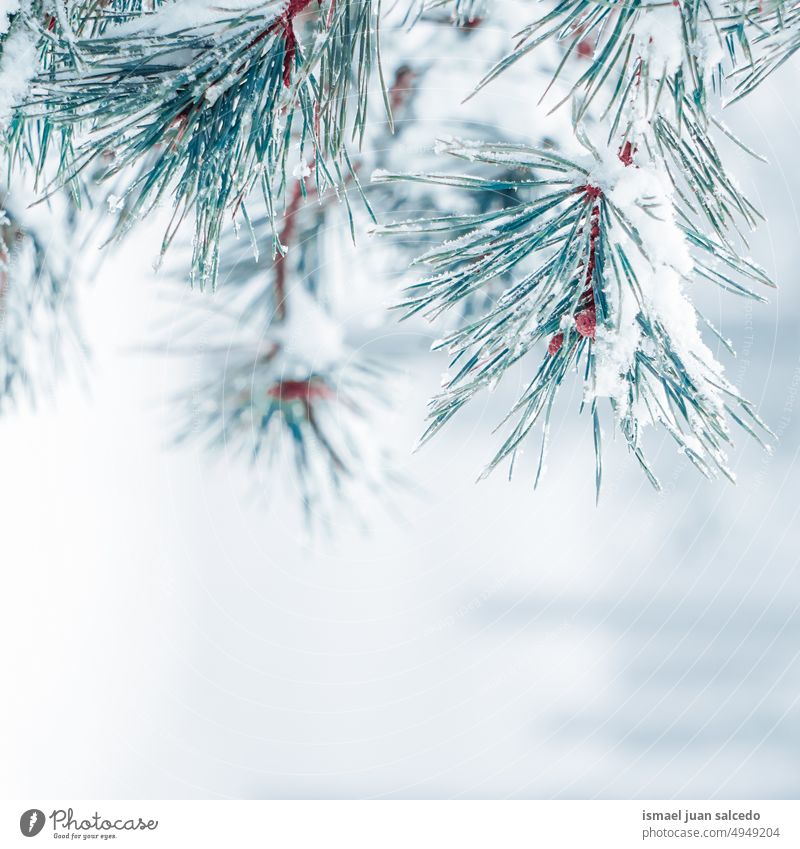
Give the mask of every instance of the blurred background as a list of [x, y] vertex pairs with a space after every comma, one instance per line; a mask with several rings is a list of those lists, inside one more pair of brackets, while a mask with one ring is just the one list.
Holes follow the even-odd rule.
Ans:
[[406, 385], [382, 426], [416, 490], [374, 510], [366, 531], [345, 521], [330, 535], [308, 536], [298, 512], [276, 494], [288, 486], [231, 459], [173, 443], [175, 410], [168, 400], [188, 387], [193, 365], [166, 351], [140, 352], [155, 337], [168, 339], [188, 290], [169, 288], [152, 271], [163, 222], [150, 222], [99, 269], [81, 304], [91, 358], [86, 382], [68, 378], [52, 400], [0, 419], [0, 553], [6, 581], [0, 602], [4, 688], [0, 777], [4, 796], [29, 798], [520, 797], [549, 798], [796, 798], [800, 792], [800, 586], [797, 513], [800, 500], [800, 303], [799, 130], [793, 105], [800, 76], [791, 64], [727, 115], [733, 129], [771, 161], [769, 167], [728, 149], [732, 170], [768, 218], [751, 251], [782, 286], [765, 307], [700, 288], [693, 294], [739, 351], [735, 360], [718, 350], [728, 372], [780, 438], [772, 455], [741, 437], [731, 460], [739, 482], [707, 482], [656, 433], [648, 443], [665, 488], [655, 494], [621, 444], [607, 443], [604, 489], [595, 507], [591, 422], [577, 415], [578, 386], [559, 408], [545, 481], [535, 492], [531, 467], [520, 467], [511, 483], [501, 473], [474, 483], [496, 444], [490, 433], [519, 388], [511, 381], [467, 409], [422, 451], [410, 453], [446, 364], [418, 325], [393, 325], [371, 344], [383, 353], [402, 351]]

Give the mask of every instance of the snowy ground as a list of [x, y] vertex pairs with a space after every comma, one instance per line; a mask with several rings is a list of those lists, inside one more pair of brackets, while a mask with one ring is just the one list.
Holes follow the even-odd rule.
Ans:
[[[180, 385], [182, 367], [161, 357], [131, 354], [164, 313], [141, 242], [131, 244], [104, 272], [85, 302], [94, 355], [90, 394], [68, 387], [53, 406], [0, 421], [0, 507], [5, 585], [0, 608], [6, 688], [0, 729], [2, 794], [32, 798], [458, 796], [483, 797], [797, 797], [800, 789], [800, 595], [796, 525], [800, 499], [800, 360], [796, 149], [800, 135], [783, 95], [797, 79], [791, 68], [755, 102], [738, 109], [738, 129], [777, 165], [741, 167], [742, 182], [768, 211], [771, 222], [752, 250], [783, 282], [781, 294], [766, 308], [726, 298], [712, 311], [741, 352], [727, 369], [782, 437], [772, 457], [740, 439], [734, 459], [739, 485], [703, 482], [665, 443], [657, 461], [667, 489], [657, 497], [618, 445], [609, 452], [602, 503], [593, 506], [590, 422], [574, 417], [575, 396], [557, 423], [546, 484], [535, 494], [524, 468], [510, 485], [500, 475], [474, 485], [492, 446], [487, 435], [514, 386], [475, 407], [408, 464], [425, 494], [403, 500], [403, 517], [379, 519], [369, 536], [344, 529], [335, 543], [303, 541], [298, 524], [257, 498], [245, 468], [210, 461], [198, 450], [168, 446], [171, 414], [162, 401]], [[419, 433], [425, 398], [437, 385], [442, 364], [421, 353], [411, 367], [417, 378], [391, 432], [403, 452]], [[401, 328], [396, 343], [423, 348]]]

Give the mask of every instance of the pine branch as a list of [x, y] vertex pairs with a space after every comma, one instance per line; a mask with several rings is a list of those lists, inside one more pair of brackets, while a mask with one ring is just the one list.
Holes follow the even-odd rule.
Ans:
[[[73, 154], [69, 149], [61, 153], [61, 181], [75, 180], [92, 164], [103, 161], [102, 180], [130, 174], [126, 191], [128, 216], [120, 234], [170, 196], [175, 211], [161, 249], [166, 252], [185, 217], [194, 217], [195, 235], [192, 268], [200, 283], [215, 282], [219, 263], [218, 249], [224, 217], [243, 211], [254, 188], [261, 191], [275, 226], [274, 210], [285, 185], [285, 167], [291, 148], [312, 148], [316, 163], [315, 181], [322, 185], [340, 183], [350, 167], [345, 145], [349, 103], [354, 103], [353, 126], [357, 140], [363, 135], [370, 73], [377, 60], [377, 6], [373, 0], [330, 1], [317, 13], [307, 0], [249, 3], [238, 12], [205, 9], [206, 19], [190, 25], [183, 25], [179, 7], [170, 6], [152, 15], [135, 14], [135, 9], [112, 10], [94, 21], [92, 35], [56, 38], [51, 66], [39, 75], [21, 116], [28, 121], [45, 121], [83, 139]], [[118, 25], [121, 12], [130, 20]]]
[[[531, 89], [518, 61], [541, 48], [552, 79], [541, 95], [572, 108], [572, 136], [530, 140], [516, 132], [495, 143], [445, 142], [443, 167], [420, 154], [411, 173], [399, 173], [423, 141], [413, 102], [437, 80], [438, 62], [483, 33], [482, 16], [495, 13], [508, 26], [510, 11], [469, 0], [417, 2], [391, 39], [401, 57], [389, 86], [382, 80], [378, 0], [239, 0], [225, 8], [194, 0], [177, 3], [81, 0], [68, 4], [22, 0], [18, 11], [0, 27], [0, 107], [9, 176], [32, 170], [41, 197], [68, 186], [75, 206], [107, 194], [119, 238], [165, 202], [174, 209], [161, 254], [193, 223], [192, 270], [201, 286], [224, 278], [232, 291], [220, 313], [232, 312], [239, 332], [251, 332], [227, 370], [208, 363], [213, 378], [192, 396], [196, 407], [190, 428], [226, 445], [241, 445], [255, 460], [289, 443], [304, 503], [310, 511], [323, 490], [343, 491], [359, 478], [375, 481], [364, 443], [366, 399], [378, 397], [381, 377], [373, 363], [344, 367], [352, 354], [329, 303], [326, 233], [364, 229], [375, 205], [400, 222], [380, 228], [397, 236], [383, 262], [397, 270], [415, 250], [428, 273], [407, 291], [402, 310], [434, 320], [452, 357], [451, 374], [431, 406], [427, 440], [476, 395], [519, 365], [530, 380], [503, 422], [506, 434], [488, 469], [514, 457], [537, 425], [545, 431], [536, 482], [542, 473], [551, 413], [566, 375], [577, 372], [592, 419], [598, 489], [602, 479], [602, 401], [607, 398], [616, 424], [650, 480], [658, 484], [642, 446], [647, 425], [660, 424], [704, 475], [731, 474], [726, 459], [731, 423], [760, 439], [764, 426], [726, 378], [700, 331], [730, 345], [685, 296], [687, 287], [705, 282], [758, 301], [771, 280], [747, 254], [746, 238], [762, 217], [729, 173], [716, 144], [721, 133], [745, 150], [716, 113], [730, 78], [737, 98], [750, 91], [795, 52], [797, 4], [749, 2], [557, 0], [519, 34], [517, 44], [477, 86], [508, 84], [515, 98]], [[476, 109], [467, 120], [444, 105], [436, 121], [453, 132], [493, 120]], [[434, 41], [409, 35], [406, 25], [414, 16]], [[315, 347], [334, 336], [339, 340], [319, 363]], [[368, 202], [358, 176], [373, 171]], [[362, 262], [371, 262], [375, 247], [360, 247]], [[458, 25], [445, 37], [446, 18]]]
[[[571, 370], [585, 373], [585, 398], [597, 417], [596, 400], [608, 397], [620, 430], [651, 481], [657, 483], [641, 449], [641, 426], [652, 421], [664, 426], [690, 460], [708, 477], [719, 471], [730, 476], [724, 448], [730, 442], [726, 415], [738, 423], [757, 420], [751, 406], [739, 397], [700, 338], [696, 317], [681, 288], [693, 279], [706, 278], [744, 294], [752, 294], [746, 284], [770, 284], [762, 270], [695, 229], [687, 220], [673, 221], [669, 183], [655, 171], [635, 166], [629, 147], [620, 151], [616, 162], [594, 158], [580, 162], [551, 151], [526, 147], [451, 141], [440, 148], [459, 159], [525, 170], [526, 177], [501, 183], [520, 194], [519, 206], [482, 215], [443, 216], [432, 220], [383, 226], [384, 233], [401, 233], [430, 228], [449, 231], [457, 238], [425, 253], [419, 260], [432, 268], [431, 274], [410, 288], [403, 306], [407, 316], [420, 311], [433, 319], [500, 275], [512, 272], [514, 279], [490, 311], [457, 329], [439, 344], [451, 353], [451, 375], [442, 394], [431, 402], [430, 422], [422, 441], [436, 434], [474, 395], [498, 382], [514, 364], [534, 355], [544, 342], [547, 350], [531, 381], [506, 418], [513, 428], [488, 468], [514, 456], [537, 423], [543, 422], [544, 434], [537, 481], [542, 470], [550, 415], [562, 382]], [[378, 175], [377, 180], [420, 179], [470, 190], [497, 189], [498, 182], [467, 176]], [[691, 253], [683, 249], [684, 238], [692, 245]]]

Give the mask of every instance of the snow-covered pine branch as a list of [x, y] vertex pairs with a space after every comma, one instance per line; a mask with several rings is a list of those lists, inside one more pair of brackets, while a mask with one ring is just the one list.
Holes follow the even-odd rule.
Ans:
[[[36, 183], [28, 201], [14, 206], [5, 233], [18, 232], [29, 202], [68, 191], [72, 207], [108, 209], [119, 237], [160, 206], [173, 209], [160, 254], [174, 242], [191, 243], [193, 279], [225, 286], [209, 311], [235, 321], [237, 367], [216, 369], [210, 352], [206, 384], [189, 392], [196, 425], [214, 442], [229, 439], [257, 458], [290, 444], [305, 506], [319, 503], [321, 490], [341, 491], [344, 479], [373, 481], [379, 455], [364, 401], [393, 394], [371, 360], [355, 357], [346, 314], [363, 283], [374, 307], [390, 299], [411, 258], [419, 253], [432, 272], [407, 291], [405, 310], [431, 318], [454, 362], [442, 395], [432, 401], [430, 437], [479, 390], [495, 384], [515, 361], [530, 369], [530, 383], [509, 415], [510, 432], [490, 465], [514, 456], [538, 420], [545, 424], [564, 377], [577, 369], [594, 422], [599, 487], [601, 401], [608, 398], [617, 424], [653, 483], [641, 442], [644, 426], [661, 423], [704, 474], [730, 473], [725, 457], [730, 421], [757, 436], [762, 427], [752, 407], [730, 385], [702, 335], [716, 333], [687, 298], [694, 281], [712, 282], [728, 291], [759, 300], [770, 281], [748, 254], [743, 238], [761, 219], [724, 164], [716, 141], [723, 135], [742, 146], [722, 121], [721, 98], [744, 96], [796, 52], [799, 3], [691, 0], [673, 2], [557, 0], [531, 4], [514, 0], [415, 0], [381, 9], [377, 0], [233, 0], [227, 2], [140, 0], [0, 0], [0, 118], [9, 197], [22, 197], [24, 173]], [[44, 260], [51, 245], [25, 230], [43, 273], [35, 280], [5, 245], [4, 284], [26, 303], [46, 303], [56, 321], [69, 298], [39, 298], [40, 282], [61, 280]], [[471, 100], [462, 57], [479, 56], [496, 61]], [[362, 240], [345, 260], [342, 246], [368, 229], [376, 214], [395, 239]], [[6, 352], [29, 345], [31, 321], [4, 324]], [[331, 270], [350, 262], [345, 293]], [[449, 138], [433, 155], [434, 138]]]
[[[574, 137], [584, 151], [579, 157], [523, 145], [448, 141], [439, 150], [467, 162], [515, 168], [522, 176], [501, 185], [521, 197], [518, 207], [476, 216], [456, 215], [381, 228], [390, 234], [431, 228], [448, 231], [454, 238], [420, 256], [432, 273], [408, 289], [404, 309], [437, 318], [502, 274], [513, 279], [490, 309], [450, 333], [440, 345], [451, 352], [451, 377], [432, 404], [426, 439], [435, 433], [479, 391], [497, 383], [512, 364], [539, 353], [540, 364], [506, 419], [511, 431], [488, 467], [515, 457], [537, 422], [544, 423], [537, 482], [543, 468], [550, 416], [560, 385], [571, 371], [582, 375], [584, 403], [592, 409], [598, 490], [602, 478], [599, 400], [609, 399], [616, 424], [653, 485], [659, 486], [642, 449], [642, 428], [655, 422], [665, 427], [689, 459], [708, 477], [719, 471], [732, 478], [726, 457], [731, 420], [758, 439], [765, 428], [748, 402], [741, 398], [702, 338], [701, 327], [714, 328], [693, 307], [686, 289], [697, 279], [707, 280], [738, 294], [764, 299], [757, 289], [773, 285], [764, 272], [743, 254], [741, 232], [755, 226], [761, 216], [728, 174], [713, 140], [713, 131], [731, 135], [716, 113], [726, 75], [736, 70], [737, 51], [731, 37], [732, 18], [741, 26], [741, 12], [725, 4], [624, 2], [613, 3], [564, 0], [546, 5], [539, 19], [523, 30], [517, 44], [478, 85], [478, 90], [501, 79], [523, 56], [557, 42], [563, 53], [540, 97], [571, 106]], [[500, 187], [500, 182], [466, 176], [376, 174], [378, 182], [406, 179], [480, 190]]]
[[[44, 123], [66, 132], [71, 144], [60, 152], [59, 179], [65, 183], [79, 178], [98, 162], [102, 181], [123, 177], [122, 197], [127, 200], [124, 232], [169, 197], [175, 212], [161, 250], [166, 251], [186, 218], [194, 221], [193, 273], [201, 284], [216, 282], [219, 243], [225, 216], [244, 215], [254, 189], [264, 197], [272, 221], [286, 184], [286, 162], [296, 148], [310, 148], [317, 185], [339, 184], [351, 170], [345, 140], [351, 130], [357, 142], [363, 132], [369, 79], [378, 54], [378, 27], [375, 0], [317, 5], [309, 0], [236, 0], [222, 5], [189, 0], [162, 4], [151, 12], [77, 3], [63, 27], [55, 17], [46, 26], [26, 20], [27, 30], [38, 28], [48, 59], [15, 113], [18, 125]], [[275, 232], [274, 251], [281, 250]]]

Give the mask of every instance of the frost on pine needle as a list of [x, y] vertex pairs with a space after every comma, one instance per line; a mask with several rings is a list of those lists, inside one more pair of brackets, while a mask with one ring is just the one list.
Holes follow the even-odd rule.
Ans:
[[243, 216], [252, 193], [258, 191], [271, 211], [278, 205], [286, 182], [285, 161], [291, 145], [307, 145], [316, 159], [315, 179], [320, 186], [342, 182], [351, 170], [345, 144], [351, 125], [357, 138], [363, 133], [368, 79], [377, 59], [376, 10], [373, 2], [311, 4], [310, 0], [280, 2], [237, 2], [220, 6], [199, 2], [165, 4], [152, 13], [133, 7], [120, 19], [114, 7], [93, 13], [95, 33], [79, 29], [68, 38], [56, 26], [47, 40], [51, 60], [38, 76], [18, 115], [26, 122], [45, 120], [80, 140], [73, 153], [72, 144], [61, 153], [60, 181], [75, 181], [99, 163], [101, 180], [125, 176], [129, 211], [117, 234], [123, 233], [168, 198], [175, 210], [164, 238], [162, 252], [167, 250], [184, 219], [194, 220], [193, 272], [201, 284], [216, 282], [219, 242], [225, 216]]
[[[10, 124], [15, 108], [27, 96], [30, 83], [37, 73], [38, 67], [38, 56], [36, 35], [18, 18], [12, 23], [9, 18], [11, 11], [4, 13], [0, 7], [0, 34], [5, 33], [0, 54], [0, 132], [5, 132]], [[19, 14], [17, 3], [17, 7], [14, 11]]]
[[743, 60], [732, 76], [735, 86], [732, 101], [738, 100], [751, 92], [792, 57], [800, 47], [800, 4], [783, 0], [765, 0], [756, 4], [741, 3], [729, 3], [723, 25], [732, 49], [742, 54]]

